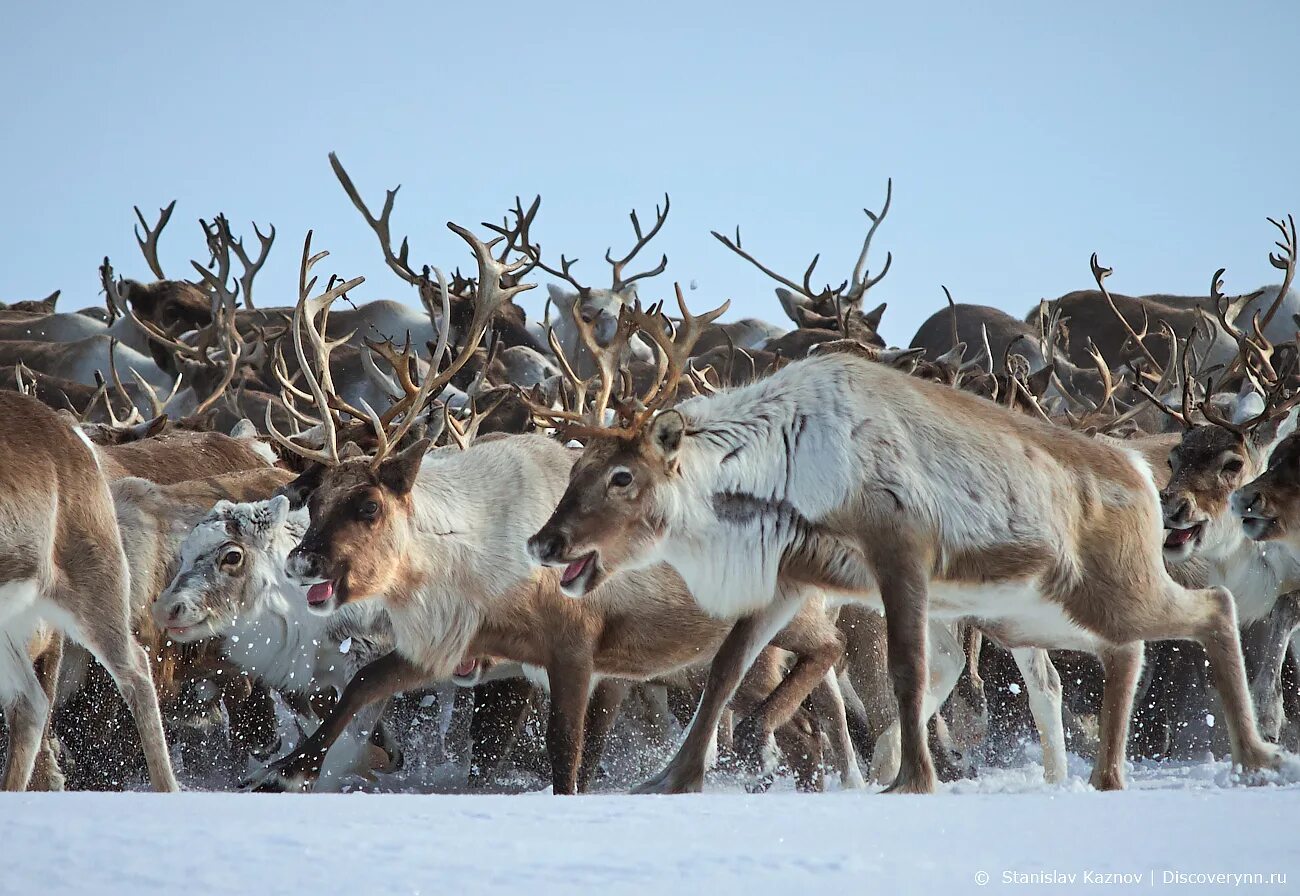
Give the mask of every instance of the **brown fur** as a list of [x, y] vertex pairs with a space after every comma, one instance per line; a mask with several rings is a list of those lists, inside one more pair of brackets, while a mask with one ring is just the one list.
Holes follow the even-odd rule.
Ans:
[[[499, 657], [546, 668], [551, 684], [551, 713], [547, 737], [556, 794], [576, 792], [591, 682], [593, 674], [641, 681], [710, 659], [731, 626], [700, 611], [676, 575], [662, 567], [630, 574], [609, 585], [609, 592], [574, 601], [560, 593], [558, 570], [538, 570], [500, 595], [484, 595], [484, 612], [464, 658]], [[317, 480], [310, 501], [312, 524], [296, 553], [308, 558], [319, 575], [332, 579], [341, 602], [381, 594], [391, 613], [400, 614], [409, 603], [421, 600], [422, 580], [411, 557], [419, 548], [411, 533], [412, 487], [425, 446], [420, 443], [375, 467], [368, 459], [347, 461], [335, 468], [306, 475]], [[743, 735], [750, 756], [767, 735], [790, 720], [805, 697], [819, 684], [842, 651], [842, 641], [816, 601], [772, 642], [798, 655], [799, 662], [751, 716]], [[371, 675], [352, 698], [346, 691], [339, 708], [354, 711], [362, 694], [371, 699], [412, 676], [428, 678], [438, 673], [408, 660], [383, 666], [391, 678], [387, 686]], [[311, 775], [328, 743], [315, 735], [276, 770], [302, 777]], [[526, 437], [546, 459], [548, 476], [563, 477], [574, 455], [535, 437]], [[700, 779], [680, 781], [682, 789], [700, 789]], [[654, 600], [628, 599], [639, 593], [656, 596]], [[343, 728], [327, 723], [317, 734]]]
[[[113, 675], [134, 716], [144, 744], [152, 782], [158, 790], [176, 790], [164, 739], [156, 694], [148, 674], [147, 658], [131, 637], [129, 627], [128, 572], [107, 483], [92, 452], [60, 417], [31, 397], [0, 392], [0, 417], [8, 422], [0, 435], [0, 559], [0, 583], [30, 582], [38, 603], [31, 611], [40, 612], [40, 600], [52, 604], [75, 623], [74, 633]], [[24, 790], [30, 778], [50, 708], [47, 692], [31, 667], [12, 670], [26, 677], [18, 685], [18, 698], [7, 710], [11, 746], [4, 776], [5, 789]], [[31, 633], [15, 631], [11, 635], [27, 639]], [[25, 609], [14, 607], [20, 620]]]

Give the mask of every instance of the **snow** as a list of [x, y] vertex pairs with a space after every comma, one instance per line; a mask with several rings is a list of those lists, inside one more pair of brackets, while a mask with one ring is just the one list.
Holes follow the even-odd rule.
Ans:
[[[799, 892], [908, 894], [1073, 891], [1100, 886], [1112, 892], [1173, 888], [1180, 892], [1295, 892], [1300, 883], [1300, 786], [1241, 786], [1223, 762], [1144, 765], [1132, 769], [1129, 792], [1095, 793], [1086, 786], [1087, 763], [1072, 757], [1069, 782], [1053, 789], [1041, 783], [1041, 767], [1032, 762], [1013, 769], [983, 769], [979, 779], [946, 786], [935, 796], [898, 796], [867, 792], [793, 793], [784, 779], [769, 793], [752, 795], [713, 780], [704, 795], [668, 797], [603, 794], [564, 799], [544, 793], [508, 795], [389, 793], [289, 796], [226, 793], [8, 794], [0, 795], [0, 843], [5, 851], [0, 893], [205, 894], [476, 894], [627, 893], [794, 894]], [[1200, 885], [1166, 883], [1166, 873], [1263, 875], [1259, 887], [1229, 878]], [[1137, 874], [1133, 884], [1107, 884], [1098, 874]], [[1024, 878], [1016, 884], [1015, 874], [1077, 876]], [[1286, 875], [1286, 883], [1267, 883], [1272, 875]]]

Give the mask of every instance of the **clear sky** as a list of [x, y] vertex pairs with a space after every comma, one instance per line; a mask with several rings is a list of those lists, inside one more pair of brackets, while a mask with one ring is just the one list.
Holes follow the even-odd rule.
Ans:
[[669, 271], [641, 295], [669, 295], [673, 278], [697, 282], [696, 306], [732, 298], [734, 313], [782, 319], [768, 280], [708, 236], [741, 224], [746, 247], [792, 277], [820, 250], [825, 281], [847, 277], [865, 230], [862, 207], [879, 205], [887, 176], [895, 178], [894, 208], [877, 236], [875, 269], [892, 249], [895, 267], [874, 294], [889, 302], [884, 334], [904, 345], [924, 317], [942, 306], [942, 283], [960, 300], [993, 304], [1021, 313], [1040, 298], [1091, 285], [1087, 257], [1098, 250], [1118, 292], [1206, 291], [1214, 268], [1226, 266], [1230, 292], [1272, 281], [1270, 216], [1300, 211], [1300, 130], [1296, 103], [1300, 2], [858, 3], [358, 3], [8, 3], [0, 13], [0, 299], [36, 298], [61, 287], [69, 308], [98, 302], [96, 266], [106, 253], [124, 275], [147, 274], [131, 233], [134, 203], [151, 215], [172, 198], [179, 204], [162, 249], [168, 275], [184, 276], [203, 248], [196, 220], [223, 210], [239, 228], [274, 221], [281, 237], [259, 281], [260, 304], [292, 300], [302, 236], [310, 226], [338, 272], [369, 277], [356, 298], [412, 298], [411, 290], [384, 268], [375, 240], [333, 179], [326, 153], [336, 150], [371, 203], [400, 182], [394, 230], [410, 235], [415, 260], [453, 267], [470, 259], [443, 222], [496, 220], [517, 194], [544, 196], [536, 231], [548, 253], [577, 255], [586, 281], [607, 285], [606, 246], [626, 244], [631, 206], [648, 215], [666, 190], [673, 211], [655, 249], [669, 253]]

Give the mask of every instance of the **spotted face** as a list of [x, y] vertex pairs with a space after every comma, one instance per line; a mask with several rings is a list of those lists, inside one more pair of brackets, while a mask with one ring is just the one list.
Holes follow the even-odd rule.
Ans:
[[181, 563], [176, 577], [156, 599], [151, 610], [156, 623], [173, 641], [190, 642], [226, 633], [240, 615], [252, 611], [262, 596], [278, 586], [285, 548], [306, 528], [305, 512], [291, 512], [289, 500], [283, 496], [261, 502], [237, 504], [222, 500], [186, 537], [180, 549]]
[[565, 594], [576, 597], [589, 593], [621, 568], [636, 568], [648, 562], [664, 531], [655, 498], [655, 491], [676, 473], [678, 452], [684, 433], [684, 419], [674, 410], [656, 416], [654, 422], [635, 438], [608, 437], [592, 439], [571, 471], [570, 482], [558, 506], [544, 527], [528, 541], [528, 552], [536, 564], [562, 568], [561, 587]]
[[1232, 506], [1248, 537], [1258, 541], [1278, 540], [1300, 548], [1300, 432], [1285, 438], [1273, 449], [1266, 471], [1240, 488], [1232, 497]]
[[1203, 425], [1191, 429], [1171, 452], [1169, 459], [1171, 474], [1169, 482], [1160, 494], [1165, 526], [1164, 554], [1169, 562], [1178, 562], [1200, 552], [1210, 551], [1239, 537], [1238, 521], [1229, 505], [1232, 494], [1258, 470], [1260, 449], [1255, 435], [1246, 438], [1217, 426]]
[[312, 480], [309, 504], [311, 523], [300, 543], [290, 554], [285, 568], [290, 577], [308, 589], [306, 598], [311, 609], [326, 614], [351, 601], [379, 596], [391, 590], [400, 577], [411, 540], [410, 519], [413, 506], [411, 494], [429, 441], [423, 440], [381, 462], [377, 467], [367, 458], [348, 460], [330, 469], [316, 468], [303, 475]]

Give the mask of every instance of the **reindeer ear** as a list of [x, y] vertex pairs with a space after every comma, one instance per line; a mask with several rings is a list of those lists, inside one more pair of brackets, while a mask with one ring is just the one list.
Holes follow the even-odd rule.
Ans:
[[1032, 394], [1036, 397], [1042, 397], [1045, 393], [1050, 383], [1053, 372], [1051, 366], [1044, 366], [1043, 368], [1029, 376], [1027, 380], [1027, 384]]
[[277, 529], [284, 525], [290, 512], [290, 502], [287, 496], [280, 494], [273, 497], [268, 503], [269, 528]]
[[670, 464], [674, 462], [679, 452], [685, 431], [685, 420], [678, 411], [670, 409], [657, 415], [651, 425], [649, 432], [649, 443], [653, 450], [662, 457], [665, 462]]
[[863, 316], [864, 321], [874, 330], [878, 330], [888, 303], [882, 303], [871, 311], [865, 313]]
[[378, 470], [378, 478], [383, 486], [398, 495], [405, 495], [411, 491], [418, 475], [421, 463], [431, 444], [428, 439], [421, 439], [409, 447], [382, 461]]
[[783, 287], [776, 287], [775, 293], [784, 311], [791, 320], [802, 327], [803, 321], [800, 313], [808, 301], [804, 297], [795, 295], [792, 291]]
[[313, 463], [295, 479], [278, 489], [275, 494], [286, 497], [293, 509], [299, 509], [305, 507], [310, 496], [319, 485], [325, 469], [322, 465]]

